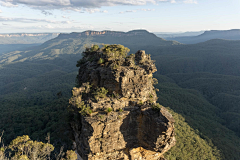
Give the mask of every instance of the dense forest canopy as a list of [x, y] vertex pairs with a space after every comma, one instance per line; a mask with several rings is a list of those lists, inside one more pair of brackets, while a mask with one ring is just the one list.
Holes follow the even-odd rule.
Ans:
[[71, 136], [67, 122], [67, 112], [68, 100], [71, 95], [71, 90], [75, 85], [75, 79], [77, 72], [76, 64], [81, 57], [85, 47], [94, 44], [121, 44], [131, 49], [129, 54], [134, 53], [138, 50], [144, 50], [152, 55], [152, 59], [156, 60], [156, 65], [159, 71], [154, 75], [159, 83], [155, 86], [159, 89], [158, 96], [158, 102], [164, 106], [169, 107], [176, 121], [177, 145], [166, 154], [166, 158], [171, 159], [240, 159], [240, 106], [239, 108], [240, 100], [240, 62], [240, 41], [212, 40], [202, 43], [191, 45], [182, 45], [173, 41], [167, 41], [157, 37], [155, 35], [144, 32], [143, 33], [130, 36], [124, 36], [118, 37], [110, 35], [78, 37], [67, 35], [65, 37], [60, 36], [41, 45], [24, 51], [17, 51], [0, 54], [0, 122], [0, 129], [5, 131], [3, 136], [5, 145], [9, 143], [18, 136], [27, 135], [34, 140], [44, 141], [47, 134], [51, 133], [51, 143], [55, 146], [63, 146], [67, 149], [71, 148], [71, 142], [68, 137]]

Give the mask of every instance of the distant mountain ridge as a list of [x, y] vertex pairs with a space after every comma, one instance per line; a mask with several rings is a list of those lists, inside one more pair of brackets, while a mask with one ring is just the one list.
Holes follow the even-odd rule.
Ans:
[[60, 34], [58, 33], [11, 33], [9, 34], [0, 34], [0, 37], [23, 37], [28, 36], [32, 37], [43, 36], [56, 35], [57, 36]]
[[204, 31], [193, 32], [189, 31], [191, 32], [186, 32], [180, 33], [182, 32], [175, 32], [177, 33], [173, 32], [174, 33], [170, 32], [156, 32], [153, 34], [155, 34], [159, 37], [166, 39], [169, 38], [183, 37], [190, 36], [197, 36], [204, 33]]
[[240, 29], [233, 29], [231, 30], [216, 30], [206, 31], [202, 34], [197, 36], [188, 36], [178, 37], [168, 37], [165, 39], [169, 40], [173, 40], [177, 41], [181, 43], [188, 44], [193, 44], [207, 41], [213, 39], [217, 39], [234, 40], [240, 40]]
[[135, 30], [127, 32], [107, 31], [90, 31], [78, 32], [80, 33], [74, 32], [69, 34], [63, 33], [65, 34], [59, 34], [59, 36], [48, 41], [39, 46], [35, 47], [34, 49], [22, 51], [17, 51], [8, 53], [0, 56], [0, 64], [2, 64], [20, 61], [32, 60], [53, 59], [60, 56], [65, 55], [63, 56], [70, 55], [74, 55], [81, 54], [84, 50], [86, 46], [90, 46], [93, 44], [120, 44], [128, 46], [134, 53], [141, 48], [138, 48], [140, 44], [144, 49], [144, 46], [165, 46], [180, 45], [180, 43], [173, 41], [168, 41], [158, 37], [152, 33], [145, 30]]
[[[110, 37], [108, 36], [114, 37], [115, 40], [117, 37], [117, 41], [119, 44], [119, 40], [123, 39], [125, 37], [129, 38], [130, 37], [137, 36], [141, 36], [147, 38], [155, 39], [156, 42], [163, 41], [160, 43], [167, 42], [166, 40], [160, 37], [158, 37], [154, 34], [149, 32], [146, 30], [133, 30], [128, 32], [116, 31], [111, 31], [107, 30], [101, 31], [97, 31], [87, 30], [89, 31], [79, 32], [73, 32], [69, 34], [63, 33], [62, 33], [56, 38], [72, 38], [85, 37], [89, 37], [91, 36], [96, 38], [99, 37]], [[158, 45], [161, 43], [157, 44], [157, 43], [153, 45]], [[175, 42], [174, 42], [174, 44], [179, 44]], [[112, 40], [111, 43], [113, 43]], [[125, 39], [123, 42], [124, 43]], [[147, 41], [146, 43], [148, 43]], [[166, 45], [165, 43], [164, 45]]]
[[79, 32], [73, 32], [69, 34], [62, 33], [58, 36], [60, 37], [71, 36], [79, 37], [77, 36], [96, 36], [103, 35], [107, 36], [105, 35], [118, 36], [116, 37], [121, 36], [125, 36], [142, 35], [147, 35], [149, 34], [154, 35], [154, 34], [149, 32], [145, 30], [133, 30], [128, 32], [116, 31], [111, 31], [107, 30], [101, 31], [97, 31], [87, 30], [89, 31]]
[[40, 44], [45, 42], [58, 36], [60, 34], [58, 33], [13, 33], [9, 34], [0, 34], [0, 44]]

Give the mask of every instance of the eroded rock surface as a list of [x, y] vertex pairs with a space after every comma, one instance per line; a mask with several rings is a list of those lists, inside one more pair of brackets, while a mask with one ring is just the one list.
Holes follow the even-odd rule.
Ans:
[[164, 159], [162, 155], [177, 143], [174, 136], [174, 120], [171, 114], [162, 106], [156, 103], [157, 98], [156, 91], [153, 85], [157, 81], [151, 76], [156, 70], [155, 63], [151, 60], [150, 55], [145, 54], [145, 51], [139, 51], [126, 57], [128, 49], [119, 45], [109, 45], [99, 49], [97, 46], [87, 49], [83, 58], [78, 62], [79, 72], [77, 79], [80, 86], [73, 89], [73, 96], [70, 100], [71, 125], [74, 133], [74, 140], [77, 146], [77, 151], [84, 160], [116, 160], [120, 159], [129, 160], [157, 160]]

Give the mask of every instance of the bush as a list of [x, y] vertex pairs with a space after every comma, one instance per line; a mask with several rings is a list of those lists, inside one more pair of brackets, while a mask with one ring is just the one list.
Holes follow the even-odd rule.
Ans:
[[8, 147], [14, 154], [14, 158], [21, 159], [47, 159], [49, 158], [51, 153], [54, 149], [54, 146], [48, 143], [45, 143], [31, 140], [28, 135], [22, 135], [24, 136], [19, 136], [11, 142], [9, 146]]
[[119, 45], [113, 44], [115, 45], [105, 45], [102, 50], [103, 50], [103, 54], [107, 56], [107, 58], [115, 58], [113, 59], [125, 58], [129, 52], [130, 50], [129, 48], [122, 46], [124, 45]]
[[93, 45], [91, 48], [91, 50], [92, 52], [97, 51], [99, 50], [99, 46], [97, 45]]
[[103, 64], [104, 63], [104, 59], [102, 58], [101, 58], [98, 60], [98, 64]]
[[153, 96], [150, 92], [149, 94], [149, 98], [153, 98]]
[[115, 70], [119, 68], [119, 65], [115, 64], [113, 66], [112, 64], [112, 69]]
[[160, 110], [163, 106], [158, 103], [152, 105], [152, 109], [156, 111], [160, 111]]
[[86, 105], [88, 106], [84, 105], [81, 107], [81, 111], [80, 109], [79, 113], [84, 116], [91, 115], [92, 114], [92, 110], [91, 110], [90, 106]]
[[139, 101], [138, 103], [139, 105], [143, 105], [143, 101]]
[[123, 112], [123, 109], [119, 109], [119, 112]]
[[[19, 136], [15, 139], [11, 141], [10, 145], [3, 147], [0, 148], [0, 159], [3, 160], [41, 160], [50, 159], [51, 155], [51, 153], [54, 149], [54, 147], [53, 145], [48, 143], [44, 143], [40, 141], [34, 141], [30, 139], [28, 135], [22, 135], [24, 136]], [[69, 160], [75, 160], [77, 159], [77, 155], [74, 151], [70, 150], [68, 150], [65, 154], [61, 149], [59, 155], [55, 155], [54, 159]], [[0, 146], [1, 144], [1, 137], [3, 136], [0, 136]], [[64, 157], [64, 154], [66, 158], [62, 158]], [[9, 156], [4, 156], [7, 155]]]
[[113, 111], [112, 108], [110, 108], [110, 107], [106, 109], [105, 112], [109, 113]]
[[103, 87], [99, 88], [98, 87], [94, 94], [94, 98], [97, 100], [100, 98], [105, 98], [107, 93], [108, 93], [108, 90]]

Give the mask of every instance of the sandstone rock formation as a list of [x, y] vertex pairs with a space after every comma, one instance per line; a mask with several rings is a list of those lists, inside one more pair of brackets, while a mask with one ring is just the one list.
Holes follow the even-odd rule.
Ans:
[[157, 71], [154, 62], [151, 60], [150, 55], [145, 54], [145, 51], [138, 51], [137, 53], [126, 56], [130, 49], [120, 45], [106, 45], [100, 49], [96, 44], [91, 48], [87, 48], [82, 59], [77, 64], [80, 68], [77, 78], [79, 87], [73, 88], [73, 97], [69, 100], [70, 104], [69, 109], [71, 116], [71, 125], [73, 129], [74, 139], [77, 145], [77, 151], [84, 160], [105, 160], [109, 159], [116, 160], [155, 160], [164, 159], [163, 154], [175, 145], [174, 128], [174, 120], [171, 114], [162, 106], [156, 103], [157, 98], [156, 91], [153, 85], [156, 81], [152, 74]]

